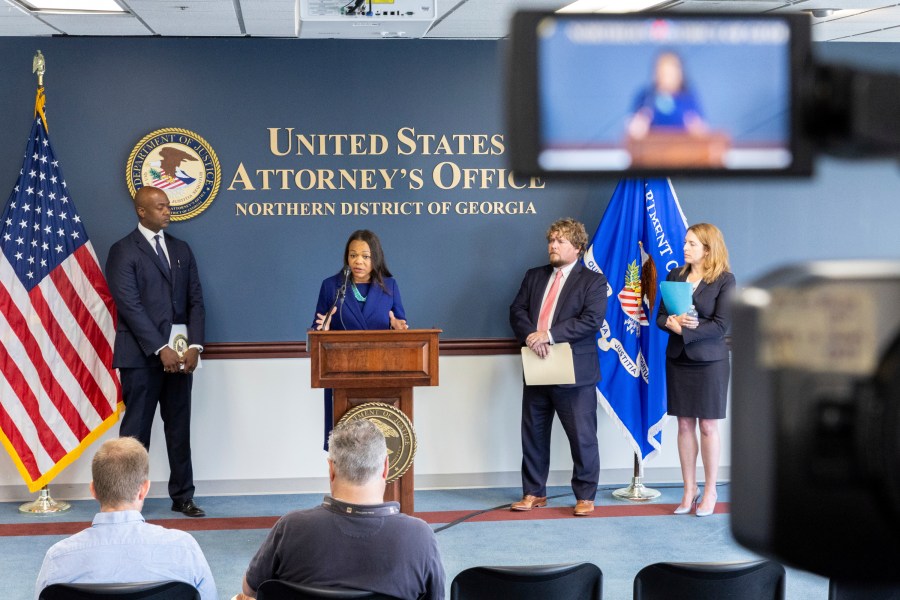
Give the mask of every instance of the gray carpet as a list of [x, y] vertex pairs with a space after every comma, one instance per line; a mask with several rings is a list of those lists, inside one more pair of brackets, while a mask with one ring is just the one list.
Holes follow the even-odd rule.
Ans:
[[[550, 564], [589, 561], [599, 566], [604, 573], [604, 599], [630, 600], [634, 575], [645, 565], [661, 561], [716, 561], [749, 560], [759, 558], [736, 543], [730, 534], [728, 513], [702, 518], [670, 515], [670, 507], [642, 505], [637, 516], [602, 516], [634, 506], [613, 500], [608, 490], [598, 492], [598, 518], [569, 518], [567, 510], [574, 503], [569, 488], [552, 488], [547, 494], [563, 496], [550, 501], [550, 508], [535, 511], [527, 520], [508, 520], [509, 511], [499, 510], [479, 516], [477, 521], [464, 521], [437, 534], [447, 575], [447, 591], [454, 576], [465, 568], [482, 565]], [[20, 530], [3, 532], [19, 525], [91, 521], [97, 505], [90, 501], [78, 501], [70, 512], [55, 517], [34, 517], [17, 513], [18, 503], [0, 503], [0, 569], [5, 585], [4, 598], [27, 600], [33, 597], [34, 581], [46, 548], [66, 535], [23, 535]], [[244, 569], [266, 534], [266, 529], [224, 529], [193, 531], [210, 564], [222, 599], [230, 599], [239, 589]], [[321, 502], [320, 494], [210, 497], [196, 499], [212, 518], [275, 517], [297, 508], [307, 508]], [[521, 491], [509, 488], [416, 491], [416, 511], [436, 528], [441, 525], [431, 513], [446, 511], [480, 511], [517, 500]], [[826, 579], [788, 568], [787, 593], [788, 600], [826, 600], [828, 584]], [[148, 519], [187, 519], [169, 510], [169, 500], [156, 498], [147, 500], [143, 515]], [[656, 504], [674, 504], [680, 500], [681, 488], [656, 486], [664, 494]], [[720, 506], [727, 508], [728, 486], [719, 487]]]

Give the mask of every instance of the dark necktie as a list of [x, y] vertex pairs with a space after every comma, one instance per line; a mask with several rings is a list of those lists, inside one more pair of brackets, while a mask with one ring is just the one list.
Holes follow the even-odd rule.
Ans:
[[156, 234], [154, 237], [156, 251], [163, 266], [164, 273], [168, 275], [170, 272], [170, 265], [161, 245], [160, 238], [160, 234]]

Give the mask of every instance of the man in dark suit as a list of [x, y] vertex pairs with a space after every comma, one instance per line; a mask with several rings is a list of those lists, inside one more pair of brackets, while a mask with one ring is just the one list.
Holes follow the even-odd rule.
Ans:
[[[113, 365], [120, 370], [125, 410], [120, 429], [120, 436], [133, 436], [149, 449], [151, 429], [157, 404], [163, 421], [170, 471], [168, 490], [173, 501], [172, 510], [194, 518], [206, 515], [193, 501], [194, 490], [190, 442], [190, 425], [192, 374], [198, 365], [203, 342], [205, 314], [201, 286], [194, 257], [188, 244], [162, 232], [170, 222], [170, 203], [165, 193], [157, 188], [146, 186], [139, 189], [133, 199], [139, 223], [135, 230], [111, 246], [106, 265], [106, 277], [117, 307], [118, 319]], [[177, 330], [186, 329], [187, 347], [180, 353], [170, 346], [173, 327]]]
[[529, 269], [510, 308], [510, 322], [517, 339], [542, 358], [547, 356], [552, 344], [566, 342], [571, 345], [575, 375], [575, 384], [525, 386], [523, 391], [522, 420], [523, 461], [522, 465], [523, 499], [512, 504], [511, 510], [524, 511], [547, 505], [546, 482], [549, 473], [551, 429], [554, 414], [558, 415], [568, 438], [574, 464], [572, 486], [576, 499], [575, 516], [584, 516], [593, 512], [597, 485], [599, 480], [599, 453], [597, 435], [597, 400], [596, 385], [601, 379], [596, 338], [604, 319], [607, 301], [607, 281], [604, 276], [585, 267], [580, 261], [588, 243], [584, 225], [572, 219], [561, 219], [552, 224], [547, 233], [550, 265]]

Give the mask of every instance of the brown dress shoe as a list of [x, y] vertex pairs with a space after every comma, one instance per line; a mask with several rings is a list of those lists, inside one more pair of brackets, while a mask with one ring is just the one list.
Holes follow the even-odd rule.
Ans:
[[514, 511], [529, 511], [535, 508], [547, 507], [547, 497], [538, 497], [531, 495], [525, 495], [520, 501], [512, 503], [510, 508]]
[[594, 512], [594, 501], [586, 500], [577, 500], [573, 513], [576, 516], [586, 516]]

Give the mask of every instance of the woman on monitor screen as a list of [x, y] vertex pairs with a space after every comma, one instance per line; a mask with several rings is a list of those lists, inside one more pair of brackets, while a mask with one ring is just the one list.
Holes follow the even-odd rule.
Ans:
[[650, 131], [655, 129], [686, 132], [692, 134], [703, 134], [707, 129], [697, 99], [686, 83], [682, 61], [679, 55], [672, 51], [666, 51], [657, 56], [655, 63], [653, 84], [639, 93], [633, 105], [632, 115], [627, 124], [628, 135], [634, 139], [644, 139]]

